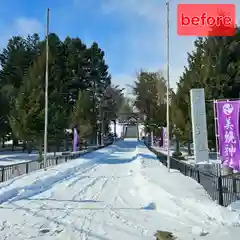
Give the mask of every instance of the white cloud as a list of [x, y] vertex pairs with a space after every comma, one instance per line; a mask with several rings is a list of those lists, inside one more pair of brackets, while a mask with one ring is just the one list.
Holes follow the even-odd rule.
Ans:
[[153, 22], [157, 21], [160, 22], [159, 16], [159, 12], [162, 12], [162, 10], [155, 6], [161, 6], [160, 1], [156, 0], [148, 0], [150, 1], [142, 0], [124, 0], [120, 1], [116, 0], [102, 0], [102, 8], [105, 13], [117, 12], [121, 13], [123, 18], [127, 18], [134, 15], [144, 19], [148, 21], [153, 21]]
[[0, 37], [0, 48], [5, 47], [8, 41], [12, 36], [16, 35], [27, 36], [28, 34], [37, 33], [42, 34], [43, 32], [43, 26], [38, 20], [30, 18], [22, 17], [21, 17], [14, 19], [13, 22], [12, 22], [8, 24], [4, 24], [0, 22], [0, 26], [3, 30]]
[[[154, 70], [158, 70], [161, 66], [165, 66], [166, 62], [166, 19], [165, 0], [152, 0], [102, 0], [102, 9], [105, 14], [111, 14], [128, 22], [125, 40], [128, 44], [128, 48], [130, 59], [127, 59], [131, 65], [134, 73], [142, 67]], [[194, 48], [193, 42], [197, 38], [193, 37], [181, 37], [177, 35], [176, 16], [176, 12], [177, 4], [182, 3], [226, 3], [226, 0], [170, 0], [170, 73], [171, 87], [176, 88], [176, 83], [179, 79], [179, 77], [182, 73], [187, 62], [187, 52], [191, 52]], [[232, 0], [231, 3], [235, 3], [238, 9], [240, 6], [239, 0]], [[161, 69], [165, 72], [165, 68]], [[132, 77], [129, 77], [129, 82], [130, 80]], [[129, 73], [123, 73], [126, 75]]]
[[125, 88], [124, 92], [127, 94], [129, 94], [131, 89], [130, 88], [128, 85], [132, 85], [136, 78], [136, 74], [129, 75], [125, 74], [120, 74], [118, 75], [114, 75], [112, 79], [113, 83], [113, 84], [118, 85], [122, 88]]
[[14, 28], [17, 33], [21, 35], [26, 36], [29, 34], [36, 33], [42, 33], [43, 29], [43, 26], [38, 20], [24, 17], [19, 17], [21, 18], [17, 18], [14, 23]]

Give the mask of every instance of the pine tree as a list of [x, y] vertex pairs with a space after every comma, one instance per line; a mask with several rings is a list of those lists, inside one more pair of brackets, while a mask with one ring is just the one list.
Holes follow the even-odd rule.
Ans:
[[24, 82], [15, 101], [14, 109], [12, 111], [10, 118], [10, 124], [12, 129], [14, 133], [18, 138], [36, 146], [41, 154], [42, 150], [44, 131], [44, 85], [43, 85], [45, 77], [45, 57], [42, 53], [32, 65], [29, 69], [27, 74], [24, 78]]
[[71, 113], [70, 120], [70, 124], [71, 128], [77, 127], [77, 128], [79, 131], [79, 136], [82, 138], [89, 136], [92, 132], [91, 118], [90, 117], [92, 113], [91, 112], [91, 103], [89, 100], [90, 92], [86, 91], [79, 91], [78, 98], [73, 108], [72, 115]]

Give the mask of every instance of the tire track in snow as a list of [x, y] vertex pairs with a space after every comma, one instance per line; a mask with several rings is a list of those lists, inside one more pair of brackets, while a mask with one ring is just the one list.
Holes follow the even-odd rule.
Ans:
[[142, 236], [146, 237], [147, 235], [148, 237], [148, 230], [144, 227], [140, 225], [138, 225], [129, 220], [121, 214], [115, 210], [110, 206], [109, 208], [111, 213], [110, 214], [117, 219], [119, 219], [124, 225], [128, 225], [129, 226], [137, 229], [140, 230]]
[[95, 170], [96, 166], [97, 168], [99, 164], [94, 164], [94, 165], [84, 171], [81, 172], [75, 175], [75, 179], [73, 179], [73, 181], [66, 185], [66, 186], [70, 188], [77, 184], [79, 181], [85, 178], [87, 178], [90, 176], [81, 176], [84, 174], [89, 173], [94, 170]]
[[[67, 209], [67, 204], [63, 204], [66, 208], [66, 209], [61, 216], [51, 217], [50, 215], [49, 217], [42, 215], [42, 210], [46, 210], [43, 208], [47, 205], [45, 204], [40, 205], [37, 211], [31, 210], [24, 206], [20, 206], [14, 203], [10, 203], [17, 209], [21, 209], [27, 211], [28, 213], [31, 212], [33, 216], [38, 217], [46, 217], [50, 222], [54, 222], [58, 225], [64, 225], [65, 223], [63, 222], [67, 217], [71, 215], [73, 209]], [[94, 179], [80, 190], [77, 194], [77, 196], [81, 196], [81, 194], [85, 193], [95, 185], [96, 185], [101, 181], [103, 181], [100, 186], [100, 189], [96, 192], [92, 198], [93, 201], [97, 201], [107, 184], [109, 179], [107, 177], [103, 178], [103, 176], [99, 176]], [[97, 212], [94, 211], [94, 208], [92, 211], [85, 216], [84, 217], [82, 225], [78, 231], [80, 235], [79, 239], [83, 240], [88, 239], [90, 234], [91, 234], [90, 227], [93, 219]], [[52, 236], [59, 233], [56, 232], [51, 230], [51, 236]], [[73, 230], [77, 227], [73, 226]], [[48, 226], [44, 228], [48, 229]]]
[[119, 210], [114, 210], [114, 202], [116, 202], [117, 199], [121, 199], [119, 200], [125, 205], [131, 209], [127, 203], [123, 199], [119, 194], [117, 194], [113, 202], [113, 203], [109, 204], [107, 208], [109, 209], [110, 213], [111, 216], [114, 217], [119, 220], [125, 225], [127, 225], [132, 228], [132, 227], [137, 229], [140, 230], [142, 236], [146, 237], [148, 232], [148, 230], [144, 227], [133, 222], [129, 220], [121, 214], [120, 215]]
[[[114, 177], [117, 175], [116, 172], [116, 167], [115, 167], [112, 172], [111, 176], [107, 176], [103, 177], [104, 176], [99, 176], [99, 178], [104, 179], [105, 177], [105, 180], [102, 185], [100, 190], [93, 196], [92, 200], [95, 201], [100, 200], [98, 199], [102, 196], [101, 195], [106, 188], [107, 184], [109, 184], [109, 180], [115, 181], [117, 182], [109, 186], [114, 186], [113, 190], [111, 187], [110, 191], [114, 190], [115, 188], [115, 192], [114, 196], [117, 195], [119, 186], [119, 182], [122, 177]], [[88, 240], [90, 235], [91, 235], [92, 231], [91, 227], [92, 223], [96, 216], [99, 212], [93, 209], [88, 215], [84, 217], [84, 219], [83, 223], [81, 227], [82, 230], [81, 239], [86, 240]], [[107, 202], [103, 207], [100, 212], [107, 212], [109, 211], [109, 205]], [[101, 218], [100, 227], [101, 228], [103, 229], [103, 223], [105, 220], [105, 218]], [[88, 219], [88, 224], [85, 223], [87, 222], [86, 220]], [[125, 177], [127, 176], [122, 176]], [[85, 231], [84, 229], [85, 227]]]
[[[113, 173], [111, 179], [113, 182], [115, 193], [114, 196], [118, 195], [119, 183], [120, 179], [122, 178], [120, 177], [114, 177], [117, 176], [116, 169], [116, 167], [114, 167]], [[103, 233], [101, 233], [105, 236], [107, 235], [107, 231], [105, 231], [103, 225], [104, 227], [104, 222], [106, 222], [106, 216], [105, 218], [101, 218], [101, 220], [99, 226], [99, 227]], [[103, 212], [107, 213], [109, 216], [109, 203], [106, 203], [104, 207], [103, 208]], [[114, 182], [115, 182], [117, 183], [114, 184]], [[93, 230], [89, 231], [92, 232], [92, 231]]]
[[[80, 239], [84, 240], [88, 240], [89, 238], [89, 236], [92, 230], [90, 229], [92, 222], [94, 218], [97, 213], [97, 211], [93, 209], [93, 211], [92, 209], [89, 215], [88, 213], [86, 217], [85, 215], [84, 218], [83, 222], [81, 226], [81, 232]], [[109, 180], [107, 177], [106, 178], [103, 183], [99, 191], [95, 194], [91, 200], [96, 201], [98, 201], [101, 195], [101, 194], [106, 186]], [[89, 220], [88, 226], [86, 226], [86, 222], [88, 218]], [[87, 229], [89, 230], [84, 230], [84, 228]], [[102, 177], [101, 178], [102, 180]]]
[[80, 200], [76, 198], [80, 198], [81, 195], [85, 193], [88, 189], [93, 187], [101, 178], [102, 180], [102, 177], [96, 177], [96, 178], [91, 181], [91, 182], [87, 184], [78, 192], [76, 193], [78, 194], [74, 195], [72, 199], [75, 200], [73, 201]]
[[127, 225], [132, 228], [132, 227], [137, 229], [140, 230], [142, 236], [145, 237], [147, 236], [148, 230], [144, 227], [140, 225], [138, 225], [129, 220], [125, 217], [121, 216], [123, 215], [119, 213], [119, 210], [114, 210], [114, 206], [118, 198], [125, 206], [126, 206], [130, 208], [129, 204], [121, 197], [120, 190], [119, 192], [121, 178], [119, 179], [113, 179], [117, 181], [116, 188], [115, 198], [114, 198], [112, 203], [107, 205], [106, 209], [107, 208], [108, 209], [111, 216], [112, 217], [114, 217], [119, 220], [125, 225]]
[[[96, 164], [88, 168], [83, 171], [79, 172], [80, 173], [73, 175], [75, 176], [69, 179], [71, 180], [70, 183], [66, 184], [66, 188], [71, 188], [75, 186], [78, 182], [84, 179], [89, 178], [89, 176], [82, 176], [82, 175], [90, 172], [95, 169], [98, 165], [99, 164]], [[54, 198], [54, 192], [51, 193], [49, 198]], [[35, 195], [33, 198], [34, 200]], [[66, 180], [67, 182], [67, 179]]]
[[[92, 177], [88, 176], [89, 180], [94, 179], [89, 183], [80, 189], [75, 197], [80, 196], [85, 193], [92, 188], [100, 188], [93, 197], [89, 197], [93, 200], [98, 200], [103, 192], [107, 192], [108, 188], [112, 194], [113, 198], [111, 196], [109, 199], [113, 203], [109, 204], [108, 198], [104, 194], [106, 204], [102, 210], [94, 210], [86, 211], [86, 215], [84, 221], [79, 224], [83, 226], [80, 229], [76, 224], [72, 223], [70, 227], [78, 232], [77, 237], [79, 239], [85, 240], [89, 239], [89, 237], [95, 235], [92, 232], [91, 227], [97, 214], [105, 211], [108, 216], [116, 218], [116, 214], [114, 214], [112, 208], [116, 207], [115, 204], [118, 199], [119, 195], [119, 186], [122, 182], [123, 177], [129, 177], [127, 176], [112, 177], [117, 175], [116, 172], [116, 168], [112, 168], [111, 170], [115, 170], [111, 176], [100, 176]], [[50, 222], [51, 220], [58, 225], [69, 225], [67, 220], [68, 216], [72, 213], [73, 209], [67, 209], [66, 207], [66, 211], [58, 217], [48, 216], [45, 215]], [[131, 221], [128, 220], [129, 225], [125, 221], [125, 225], [128, 225], [132, 228], [131, 223], [133, 224], [133, 220]], [[106, 219], [101, 217], [102, 222], [101, 225], [103, 226]], [[78, 179], [76, 179], [67, 186], [70, 187], [72, 183], [76, 184], [78, 182], [74, 182]], [[42, 215], [41, 209], [36, 215]], [[117, 215], [121, 215], [117, 211], [116, 209]], [[136, 228], [141, 229], [141, 225]], [[79, 238], [79, 232], [82, 235]], [[108, 183], [112, 183], [109, 186]], [[93, 166], [88, 169], [90, 170]], [[121, 216], [123, 219], [125, 217]], [[75, 186], [73, 190], [75, 190]]]
[[[43, 179], [41, 177], [40, 179], [36, 178], [34, 182], [26, 186], [22, 187], [16, 187], [9, 190], [4, 191], [0, 193], [0, 205], [4, 203], [9, 202], [20, 200], [32, 197], [52, 188], [53, 185], [57, 184], [72, 178], [79, 174], [79, 170], [81, 170], [81, 168], [85, 166], [85, 168], [90, 164], [96, 166], [100, 164], [98, 163], [94, 163], [94, 161], [97, 162], [103, 159], [107, 158], [118, 149], [115, 145], [112, 145], [111, 149], [107, 146], [105, 150], [109, 149], [106, 153], [105, 151], [91, 152], [90, 151], [89, 156], [94, 154], [101, 153], [105, 155], [103, 156], [93, 156], [91, 160], [88, 162], [72, 167], [66, 169], [65, 171], [61, 172], [57, 170], [57, 174], [53, 175], [50, 175]], [[10, 185], [8, 184], [10, 183], [5, 184], [5, 186], [1, 188], [1, 190], [5, 187], [7, 187], [11, 185], [15, 180], [12, 180]], [[51, 168], [47, 171], [51, 171], [55, 168], [51, 169]], [[93, 166], [91, 166], [89, 169], [93, 168]], [[19, 176], [22, 177], [26, 177], [24, 176]]]
[[[113, 172], [112, 176], [108, 176], [108, 181], [110, 178], [113, 182], [117, 182], [111, 185], [114, 185], [115, 192], [114, 196], [118, 193], [119, 183], [119, 179], [120, 181], [121, 177], [114, 177], [117, 175], [116, 172], [116, 166], [113, 171]], [[106, 235], [106, 231], [105, 233], [103, 226], [105, 224], [103, 224], [106, 220], [106, 218], [101, 218], [101, 220], [99, 226], [104, 233], [102, 234]], [[102, 209], [102, 212], [110, 214], [108, 213], [109, 209], [109, 203], [106, 203]], [[88, 234], [90, 234], [92, 231], [89, 226], [89, 230]], [[96, 211], [94, 216], [98, 213]], [[89, 238], [85, 239], [88, 240], [88, 239]]]
[[132, 208], [131, 207], [127, 202], [127, 201], [122, 198], [123, 197], [117, 196], [117, 200], [118, 198], [120, 202], [128, 208]]
[[[104, 178], [104, 182], [101, 187], [100, 191], [99, 191], [94, 195], [92, 199], [93, 201], [97, 201], [99, 198], [101, 193], [105, 187], [108, 181], [107, 177], [101, 176], [96, 176], [91, 182], [87, 184], [79, 191], [77, 193], [74, 197], [73, 195], [73, 200], [77, 201], [77, 198], [81, 197], [82, 194], [86, 193], [89, 189], [94, 188], [92, 187]], [[83, 171], [78, 174], [77, 174], [79, 177], [67, 185], [67, 189], [73, 187], [80, 181], [87, 178], [91, 179], [94, 177], [88, 176], [81, 176], [83, 174], [90, 173], [91, 171], [96, 169], [96, 168], [101, 164], [97, 163]], [[90, 228], [91, 223], [96, 213], [93, 212], [93, 214], [88, 214], [84, 217], [82, 226], [80, 232], [81, 236], [82, 234], [84, 236], [79, 239], [88, 239], [88, 237], [90, 233], [90, 229], [88, 230], [84, 230], [86, 223], [89, 222], [89, 227], [87, 228]], [[60, 223], [69, 216], [70, 216], [72, 212], [72, 208], [71, 210], [67, 210], [62, 216], [59, 216], [55, 218], [52, 220]], [[35, 211], [34, 215], [40, 215], [41, 210], [40, 210], [36, 212]], [[68, 204], [64, 204], [64, 206], [67, 209]], [[39, 207], [41, 208], [45, 205], [43, 205]]]
[[0, 204], [6, 203], [7, 202], [11, 202], [21, 200], [28, 198], [33, 197], [46, 191], [53, 187], [54, 185], [62, 183], [62, 182], [70, 179], [75, 177], [76, 175], [80, 175], [89, 171], [94, 167], [92, 166], [90, 167], [85, 167], [85, 169], [79, 173], [79, 168], [77, 167], [70, 168], [63, 172], [59, 172], [55, 175], [47, 177], [44, 180], [40, 179], [33, 182], [33, 183], [23, 187], [18, 188], [14, 188], [10, 190], [1, 193], [0, 196]]
[[[115, 196], [113, 197], [111, 203], [107, 202], [104, 206], [101, 212], [104, 212], [111, 216], [111, 218], [115, 217], [113, 218], [120, 220], [124, 225], [128, 225], [131, 229], [132, 228], [138, 229], [143, 237], [149, 236], [148, 235], [148, 230], [144, 227], [140, 225], [138, 225], [132, 221], [128, 220], [128, 219], [118, 212], [118, 210], [114, 210], [112, 209], [116, 208], [116, 203], [118, 199], [126, 206], [129, 207], [129, 205], [120, 197], [119, 190], [121, 182], [121, 177], [114, 177], [114, 175], [116, 176], [116, 168], [114, 168], [112, 176], [108, 179], [114, 182], [109, 186], [113, 186], [115, 187], [111, 188], [111, 192], [114, 189], [114, 192], [110, 195]], [[83, 240], [87, 240], [90, 238], [88, 238], [92, 231], [90, 228], [91, 226], [91, 222], [92, 222], [94, 218], [99, 212], [95, 211], [92, 215], [91, 217], [91, 221], [88, 227], [89, 231], [87, 233], [85, 230], [85, 234]], [[101, 234], [106, 236], [106, 232], [103, 227], [104, 226], [104, 222], [106, 222], [106, 217], [102, 218], [99, 224], [99, 230], [100, 228], [103, 233]]]

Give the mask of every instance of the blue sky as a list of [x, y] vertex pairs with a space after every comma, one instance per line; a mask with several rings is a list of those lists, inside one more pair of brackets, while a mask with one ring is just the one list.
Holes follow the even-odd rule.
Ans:
[[[165, 55], [166, 51], [165, 28], [165, 5], [164, 0], [37, 0], [1, 0], [0, 5], [0, 25], [1, 29], [0, 42], [0, 47], [4, 47], [9, 37], [15, 34], [25, 35], [29, 33], [38, 32], [43, 36], [45, 23], [46, 9], [48, 6], [51, 10], [50, 21], [50, 31], [55, 32], [62, 38], [68, 35], [75, 37], [79, 37], [88, 45], [94, 41], [98, 42], [101, 48], [105, 51], [107, 64], [109, 65], [113, 83], [121, 85], [122, 87], [133, 82], [137, 73], [141, 68], [155, 71], [158, 70], [165, 73]], [[235, 3], [238, 10], [240, 6], [239, 0], [230, 1], [214, 0], [187, 0], [183, 1], [177, 0], [170, 0], [170, 73], [171, 87], [175, 87], [186, 63], [187, 52], [193, 49], [193, 37], [179, 37], [176, 33], [176, 7], [178, 3]]]

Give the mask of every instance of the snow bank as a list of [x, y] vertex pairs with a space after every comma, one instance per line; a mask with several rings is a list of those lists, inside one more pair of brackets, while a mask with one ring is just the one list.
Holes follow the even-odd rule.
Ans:
[[[222, 230], [225, 229], [230, 237], [236, 230], [239, 235], [240, 233], [240, 216], [237, 212], [232, 212], [227, 208], [222, 207], [215, 202], [212, 201], [202, 186], [192, 179], [183, 175], [177, 171], [173, 170], [169, 173], [167, 168], [158, 161], [154, 154], [144, 147], [138, 149], [138, 161], [135, 162], [135, 176], [133, 180], [138, 189], [138, 193], [142, 199], [146, 201], [146, 204], [151, 203], [156, 207], [156, 211], [162, 215], [170, 217], [176, 220], [176, 219], [183, 224], [190, 226], [193, 235], [206, 236], [212, 235], [208, 239], [224, 239], [217, 235], [216, 238], [216, 229]], [[228, 237], [228, 239], [240, 239], [235, 234], [233, 238]], [[228, 230], [232, 228], [232, 234], [230, 230]]]
[[228, 206], [228, 209], [232, 211], [236, 211], [240, 213], [240, 200], [238, 200], [234, 202]]

